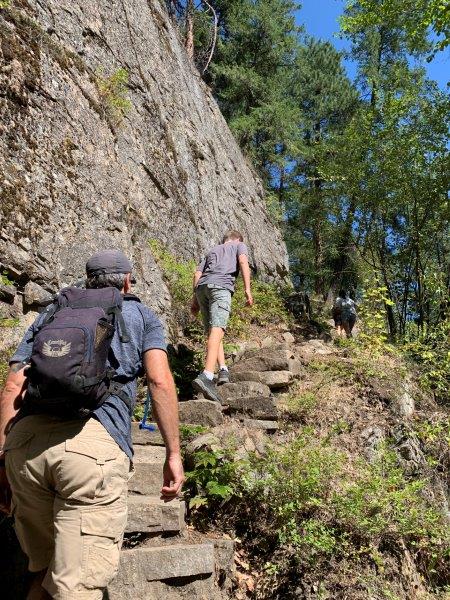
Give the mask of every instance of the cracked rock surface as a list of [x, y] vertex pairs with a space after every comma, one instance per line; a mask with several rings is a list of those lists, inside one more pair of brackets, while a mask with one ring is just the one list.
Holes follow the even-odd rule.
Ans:
[[[131, 256], [136, 266], [137, 294], [162, 315], [170, 309], [170, 296], [147, 243], [152, 237], [159, 240], [181, 259], [199, 258], [207, 248], [215, 244], [229, 227], [240, 229], [249, 243], [252, 263], [265, 279], [281, 279], [286, 273], [288, 257], [280, 233], [270, 221], [265, 206], [262, 186], [243, 156], [208, 89], [189, 60], [164, 7], [156, 0], [121, 0], [112, 3], [107, 0], [16, 0], [10, 8], [0, 11], [0, 191], [1, 197], [0, 264], [21, 293], [30, 280], [49, 292], [82, 278], [86, 259], [99, 248], [119, 247]], [[129, 80], [126, 95], [131, 104], [121, 120], [110, 111], [114, 97], [103, 95], [98, 81], [115, 74], [119, 68], [127, 69]]]

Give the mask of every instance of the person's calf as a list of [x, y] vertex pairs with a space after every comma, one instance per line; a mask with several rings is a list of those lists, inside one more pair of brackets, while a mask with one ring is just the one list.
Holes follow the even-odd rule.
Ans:
[[208, 338], [207, 349], [207, 353], [205, 365], [205, 371], [214, 372], [217, 361], [218, 362], [220, 345], [222, 341], [224, 334], [224, 330], [220, 327], [211, 327], [210, 332]]

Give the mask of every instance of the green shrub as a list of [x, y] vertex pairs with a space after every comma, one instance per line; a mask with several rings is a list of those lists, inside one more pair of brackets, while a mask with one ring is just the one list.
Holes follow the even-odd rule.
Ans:
[[102, 68], [97, 70], [95, 79], [100, 98], [104, 106], [106, 113], [113, 121], [117, 126], [123, 120], [124, 116], [128, 113], [132, 106], [131, 101], [127, 98], [128, 90], [128, 85], [129, 75], [127, 69], [120, 68], [109, 76], [105, 76]]
[[283, 447], [269, 450], [267, 456], [260, 458], [251, 455], [248, 461], [233, 462], [227, 453], [200, 452], [193, 471], [188, 474], [188, 485], [195, 483], [193, 505], [213, 507], [214, 519], [229, 524], [231, 519], [237, 534], [268, 576], [278, 578], [281, 584], [289, 579], [289, 570], [293, 569], [292, 578], [297, 579], [300, 568], [305, 571], [341, 561], [353, 561], [356, 565], [362, 558], [380, 568], [385, 554], [401, 552], [405, 546], [414, 554], [421, 573], [431, 582], [442, 583], [449, 574], [450, 535], [444, 518], [424, 492], [426, 481], [409, 479], [399, 465], [396, 454], [388, 448], [381, 449], [377, 460], [372, 464], [361, 458], [355, 463], [332, 446], [333, 432], [321, 439], [313, 428], [304, 428], [293, 441]]
[[[199, 509], [204, 506], [212, 510], [220, 504], [224, 504], [239, 493], [239, 474], [244, 465], [244, 461], [232, 461], [228, 451], [199, 450], [194, 457], [194, 465], [193, 469], [185, 473], [186, 480], [185, 489], [190, 509]], [[205, 515], [204, 511], [200, 513], [200, 518]]]
[[9, 328], [16, 327], [20, 324], [20, 320], [17, 318], [0, 318], [0, 328]]
[[427, 329], [415, 340], [407, 342], [404, 344], [402, 349], [406, 355], [412, 359], [419, 366], [420, 374], [420, 383], [427, 390], [433, 392], [437, 400], [443, 402], [450, 403], [449, 389], [450, 391], [450, 353], [449, 349], [450, 327], [450, 317], [447, 318], [432, 328]]
[[[8, 286], [12, 286], [13, 284], [14, 283], [10, 280], [6, 271], [4, 271], [0, 276], [0, 284]], [[0, 7], [1, 9], [1, 5]]]
[[293, 393], [289, 395], [286, 404], [286, 412], [289, 417], [295, 419], [302, 419], [317, 406], [318, 400], [315, 391], [303, 391], [299, 393]]
[[179, 429], [180, 433], [181, 441], [185, 443], [190, 441], [194, 439], [200, 435], [208, 431], [207, 427], [201, 425], [185, 424], [180, 424]]

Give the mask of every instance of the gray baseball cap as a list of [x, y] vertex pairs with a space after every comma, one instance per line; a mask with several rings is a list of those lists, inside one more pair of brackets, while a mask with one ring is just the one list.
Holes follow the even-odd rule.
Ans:
[[131, 261], [127, 258], [125, 254], [118, 250], [104, 250], [93, 255], [86, 263], [86, 271], [87, 275], [111, 274], [118, 273], [131, 273], [133, 267]]

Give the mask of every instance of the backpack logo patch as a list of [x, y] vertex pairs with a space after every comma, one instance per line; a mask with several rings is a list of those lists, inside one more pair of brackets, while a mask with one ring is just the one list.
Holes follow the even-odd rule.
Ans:
[[67, 342], [61, 339], [59, 340], [49, 340], [48, 342], [44, 342], [42, 352], [45, 356], [52, 357], [62, 357], [70, 353], [71, 346], [71, 342]]

